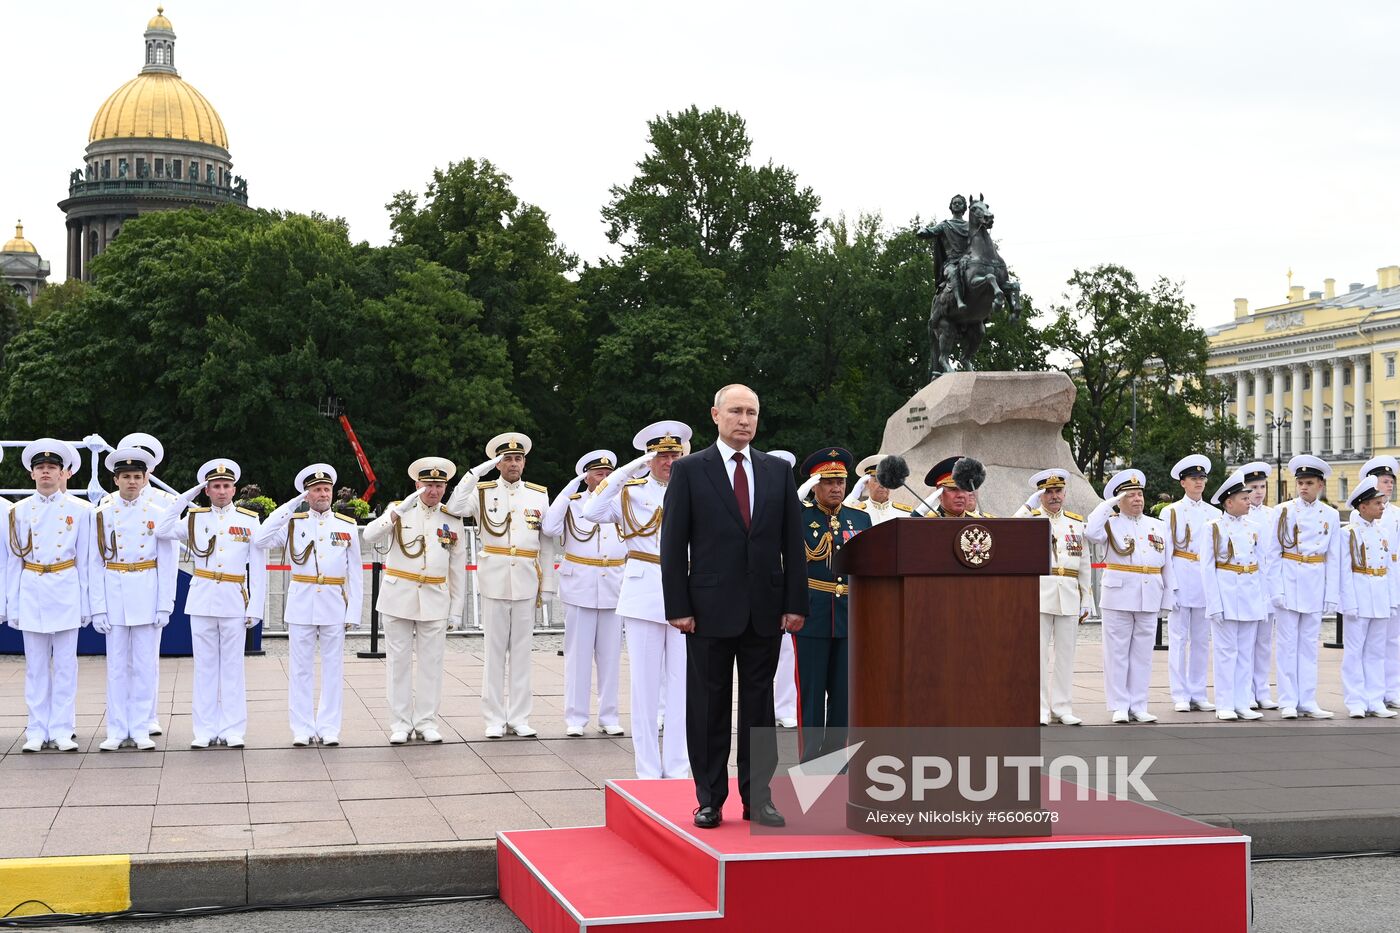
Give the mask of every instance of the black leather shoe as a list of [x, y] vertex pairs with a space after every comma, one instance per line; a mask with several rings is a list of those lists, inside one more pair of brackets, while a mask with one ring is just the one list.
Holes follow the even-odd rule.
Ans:
[[700, 828], [709, 829], [718, 827], [722, 821], [722, 816], [719, 809], [711, 806], [698, 807], [694, 812], [694, 825]]
[[[784, 817], [771, 801], [767, 801], [758, 808], [757, 822], [761, 825], [772, 827], [782, 827], [786, 825]], [[744, 820], [751, 820], [750, 808], [745, 807], [742, 814]]]

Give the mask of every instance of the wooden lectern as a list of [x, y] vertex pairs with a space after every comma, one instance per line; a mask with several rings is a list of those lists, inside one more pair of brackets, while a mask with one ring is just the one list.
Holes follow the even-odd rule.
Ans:
[[[949, 732], [951, 749], [966, 737], [971, 749], [993, 742], [1001, 755], [1039, 755], [1039, 577], [1050, 572], [1049, 532], [1044, 519], [905, 518], [886, 522], [860, 533], [839, 552], [834, 569], [850, 578], [849, 680], [851, 740], [859, 741], [862, 729], [937, 727], [985, 727], [1018, 730], [1001, 739], [989, 730]], [[877, 747], [874, 739], [852, 758], [851, 774]], [[869, 808], [857, 802], [857, 780], [851, 780], [851, 812]], [[867, 830], [851, 815], [851, 828]]]

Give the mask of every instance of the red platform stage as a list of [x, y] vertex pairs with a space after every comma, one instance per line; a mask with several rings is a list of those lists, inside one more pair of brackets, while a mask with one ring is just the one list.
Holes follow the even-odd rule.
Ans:
[[[691, 780], [610, 780], [605, 791], [605, 826], [498, 833], [498, 876], [502, 899], [534, 933], [560, 933], [605, 928], [612, 933], [632, 931], [798, 931], [847, 930], [1007, 931], [1029, 929], [1149, 933], [1153, 931], [1248, 931], [1250, 910], [1248, 837], [1116, 798], [1075, 800], [1074, 785], [1058, 785], [1068, 800], [1051, 801], [1050, 781], [1042, 779], [1042, 806], [1058, 816], [1050, 835], [906, 842], [880, 836], [754, 833], [742, 818], [737, 787], [732, 787], [721, 827], [703, 832], [691, 825], [695, 789]], [[775, 800], [790, 816], [798, 815], [790, 784], [774, 779]], [[1186, 895], [1174, 896], [1163, 885], [1170, 878], [1186, 883]]]

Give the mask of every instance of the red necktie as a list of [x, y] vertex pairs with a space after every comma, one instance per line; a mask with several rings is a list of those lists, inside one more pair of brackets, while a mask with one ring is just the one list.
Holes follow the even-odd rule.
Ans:
[[733, 482], [734, 490], [740, 514], [746, 530], [750, 527], [751, 520], [748, 479], [744, 467], [744, 455], [737, 451], [732, 458], [735, 464], [735, 469]]

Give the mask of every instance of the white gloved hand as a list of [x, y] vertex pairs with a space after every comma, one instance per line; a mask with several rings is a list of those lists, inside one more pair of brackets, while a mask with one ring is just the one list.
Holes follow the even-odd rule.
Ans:
[[1043, 490], [1037, 490], [1029, 496], [1025, 503], [1026, 507], [1031, 510], [1040, 509], [1043, 496]]
[[1280, 594], [1275, 594], [1270, 597], [1270, 603], [1273, 608], [1280, 610], [1285, 608], [1285, 604], [1284, 597]]
[[1223, 613], [1216, 613], [1207, 616], [1208, 621], [1215, 624], [1221, 624], [1223, 621]]
[[479, 478], [497, 466], [503, 457], [503, 455], [498, 455], [472, 468], [470, 472]]
[[799, 500], [805, 500], [810, 493], [820, 481], [820, 476], [814, 475], [804, 482], [797, 490]]
[[204, 491], [206, 484], [202, 482], [183, 493], [182, 498], [187, 501], [193, 501], [200, 493]]
[[1338, 609], [1338, 604], [1329, 602], [1324, 604], [1324, 615], [1332, 615], [1337, 613]]
[[104, 635], [110, 633], [112, 627], [107, 613], [97, 613], [91, 619], [92, 625], [95, 631]]
[[860, 477], [851, 491], [850, 496], [858, 501], [865, 490], [870, 478], [869, 473]]
[[155, 626], [157, 630], [161, 630], [169, 624], [171, 616], [171, 612], [167, 610], [158, 610], [156, 614]]
[[413, 508], [421, 497], [423, 491], [421, 488], [416, 490], [393, 508], [394, 513], [400, 516], [407, 515]]
[[619, 472], [630, 478], [640, 477], [645, 473], [649, 471], [649, 465], [656, 455], [656, 451], [650, 451], [635, 459], [619, 469]]
[[262, 622], [262, 619], [249, 617], [245, 619], [245, 628], [250, 629], [256, 626]]

